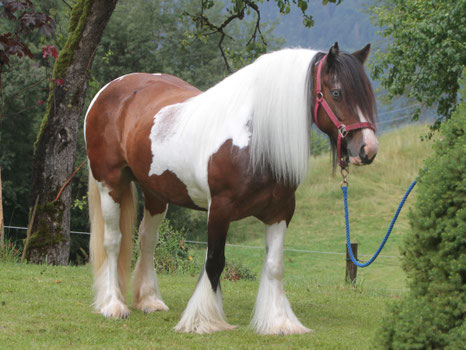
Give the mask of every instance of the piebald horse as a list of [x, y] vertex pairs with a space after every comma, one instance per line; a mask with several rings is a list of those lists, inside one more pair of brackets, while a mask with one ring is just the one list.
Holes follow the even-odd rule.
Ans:
[[134, 182], [141, 187], [146, 208], [139, 229], [140, 255], [135, 268], [133, 280], [133, 306], [145, 313], [168, 309], [162, 300], [153, 263], [154, 252], [158, 238], [158, 226], [164, 218], [169, 203], [208, 212], [208, 245], [205, 264], [194, 292], [175, 329], [179, 332], [207, 333], [235, 328], [225, 321], [219, 279], [225, 264], [224, 248], [230, 222], [250, 216], [257, 218], [265, 224], [266, 255], [251, 326], [260, 334], [296, 334], [310, 332], [296, 317], [283, 290], [283, 245], [285, 233], [295, 210], [295, 190], [307, 173], [310, 147], [309, 140], [311, 124], [315, 122], [337, 149], [340, 164], [370, 164], [377, 153], [378, 145], [373, 125], [376, 114], [374, 95], [363, 65], [369, 53], [370, 45], [352, 54], [340, 51], [336, 42], [327, 53], [304, 49], [287, 49], [263, 55], [255, 61], [204, 92], [176, 77], [166, 74], [134, 73], [115, 79], [100, 90], [89, 106], [85, 121], [85, 135], [89, 164], [89, 198], [91, 229], [91, 259], [94, 269], [95, 309], [105, 317], [124, 318], [130, 314], [126, 301], [126, 289], [130, 275], [131, 245], [136, 209]]

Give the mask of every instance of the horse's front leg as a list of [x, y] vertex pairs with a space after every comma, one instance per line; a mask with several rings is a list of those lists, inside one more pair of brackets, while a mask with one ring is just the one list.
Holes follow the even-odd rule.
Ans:
[[178, 324], [174, 329], [179, 332], [192, 332], [201, 334], [234, 329], [235, 327], [226, 322], [223, 310], [220, 283], [219, 279], [225, 265], [225, 261], [224, 250], [227, 232], [229, 227], [231, 210], [228, 205], [220, 200], [212, 200], [209, 211], [208, 228], [208, 246], [205, 265], [195, 290]]
[[284, 220], [280, 222], [270, 225], [266, 225], [266, 256], [262, 271], [260, 284], [251, 326], [260, 334], [300, 334], [310, 332], [310, 330], [302, 325], [295, 315], [284, 292], [282, 279], [284, 271], [283, 252], [283, 248], [284, 238], [287, 226], [286, 221]]

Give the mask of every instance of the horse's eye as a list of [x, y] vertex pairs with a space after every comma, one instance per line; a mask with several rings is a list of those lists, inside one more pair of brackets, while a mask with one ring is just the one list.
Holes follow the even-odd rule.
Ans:
[[335, 89], [331, 91], [332, 97], [335, 99], [339, 99], [341, 95], [340, 94], [340, 90], [336, 89]]

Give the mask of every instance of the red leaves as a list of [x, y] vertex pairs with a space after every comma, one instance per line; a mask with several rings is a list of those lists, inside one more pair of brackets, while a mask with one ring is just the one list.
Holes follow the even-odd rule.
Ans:
[[45, 102], [42, 100], [37, 100], [37, 104], [42, 105], [44, 105]]
[[[29, 0], [17, 1], [19, 0], [1, 0], [0, 16], [14, 22], [16, 29], [14, 32], [7, 33], [0, 36], [0, 65], [4, 65], [9, 63], [9, 57], [15, 55], [21, 58], [25, 55], [31, 58], [34, 58], [26, 43], [22, 40], [21, 36], [27, 33], [30, 33], [36, 30], [41, 34], [48, 37], [52, 35], [55, 28], [55, 24], [52, 18], [40, 12], [35, 12], [33, 3]], [[55, 58], [55, 51], [51, 50], [49, 54]]]
[[56, 79], [50, 78], [50, 81], [56, 84], [57, 87], [63, 86], [64, 84], [64, 80], [60, 78]]
[[47, 46], [43, 46], [42, 49], [42, 56], [44, 59], [48, 56], [51, 56], [56, 59], [58, 58], [58, 49], [51, 45]]

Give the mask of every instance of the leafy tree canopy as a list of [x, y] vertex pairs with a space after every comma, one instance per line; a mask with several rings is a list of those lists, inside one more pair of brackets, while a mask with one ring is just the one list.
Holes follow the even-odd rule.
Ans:
[[[458, 102], [459, 79], [466, 62], [465, 49], [466, 27], [466, 1], [448, 0], [380, 0], [369, 10], [374, 13], [373, 18], [376, 24], [382, 28], [380, 34], [388, 39], [386, 47], [382, 47], [376, 52], [374, 62], [372, 66], [372, 74], [375, 79], [380, 79], [382, 84], [387, 89], [390, 98], [403, 95], [418, 101], [427, 107], [436, 107], [439, 117], [432, 127], [433, 131], [438, 129], [443, 119], [449, 119]], [[420, 111], [416, 110], [413, 117], [417, 119]]]
[[[196, 35], [200, 38], [213, 35], [218, 35], [219, 39], [218, 46], [222, 54], [227, 70], [231, 71], [228, 54], [224, 48], [223, 44], [225, 39], [233, 37], [229, 32], [231, 25], [240, 21], [252, 14], [255, 16], [255, 24], [248, 33], [249, 39], [246, 44], [246, 49], [250, 54], [251, 58], [255, 58], [265, 51], [265, 47], [267, 43], [261, 31], [261, 11], [259, 7], [264, 1], [262, 0], [225, 0], [225, 9], [221, 15], [211, 11], [223, 2], [211, 0], [201, 0], [200, 5], [193, 11], [188, 11], [184, 14], [190, 16], [196, 25], [197, 29]], [[308, 11], [310, 0], [274, 0], [278, 8], [280, 14], [289, 14], [293, 3], [298, 9], [299, 7], [303, 17], [303, 25], [308, 28], [314, 26], [314, 21], [312, 15]], [[322, 4], [334, 3], [340, 4], [342, 0], [322, 0]]]

